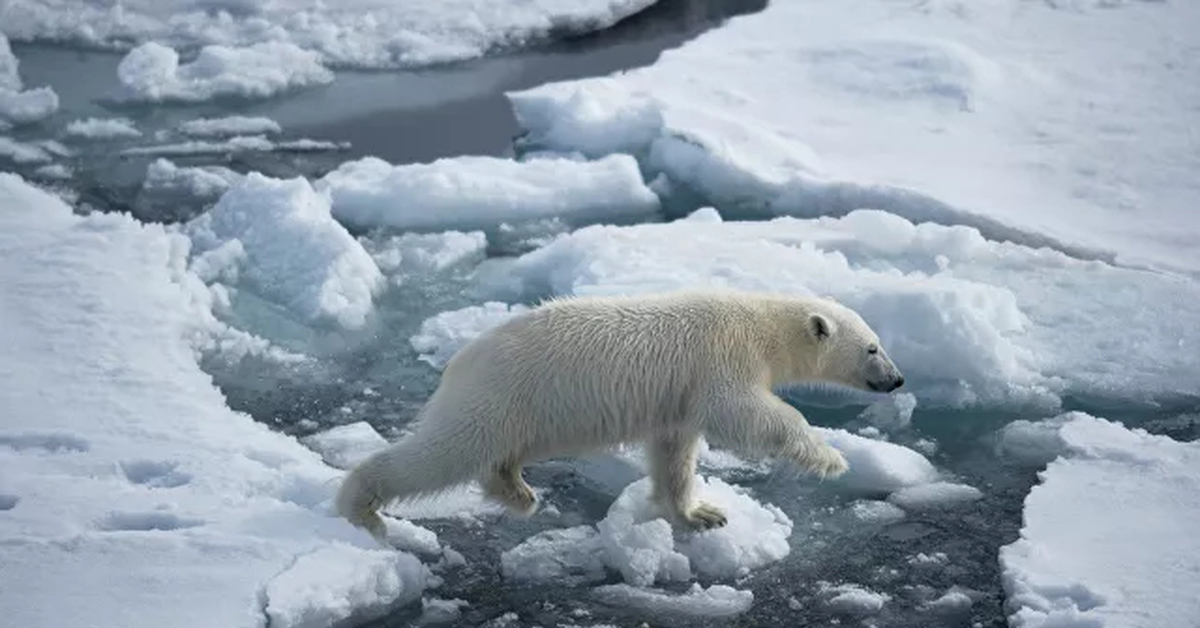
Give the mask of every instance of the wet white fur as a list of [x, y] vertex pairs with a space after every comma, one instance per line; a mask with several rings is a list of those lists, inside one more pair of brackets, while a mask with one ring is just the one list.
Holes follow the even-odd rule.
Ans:
[[776, 386], [806, 381], [824, 381], [864, 388], [869, 377], [898, 373], [880, 347], [868, 357], [868, 347], [878, 347], [878, 337], [855, 312], [828, 299], [766, 295], [728, 291], [704, 291], [629, 297], [570, 298], [551, 301], [480, 336], [451, 359], [439, 386], [417, 417], [413, 433], [361, 463], [346, 477], [337, 498], [338, 513], [382, 539], [383, 525], [376, 510], [393, 499], [424, 495], [477, 479], [489, 495], [520, 513], [532, 512], [537, 502], [519, 473], [523, 464], [541, 459], [582, 454], [619, 443], [645, 442], [657, 500], [672, 522], [699, 528], [722, 524], [725, 518], [715, 506], [694, 503], [691, 493], [698, 437], [748, 457], [777, 457], [823, 477], [840, 475], [848, 468], [844, 458], [810, 430], [804, 416], [771, 392]]

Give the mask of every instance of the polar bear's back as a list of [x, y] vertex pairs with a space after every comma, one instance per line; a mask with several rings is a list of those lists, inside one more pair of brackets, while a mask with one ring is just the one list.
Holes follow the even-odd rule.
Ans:
[[[454, 415], [470, 421], [488, 421], [498, 434], [527, 433], [523, 425], [538, 424], [547, 448], [559, 448], [564, 438], [581, 447], [638, 437], [660, 422], [679, 421], [688, 410], [687, 404], [697, 402], [695, 391], [719, 380], [752, 377], [753, 364], [761, 364], [745, 348], [756, 343], [758, 312], [755, 301], [702, 294], [672, 294], [652, 297], [577, 298], [553, 301], [515, 318], [477, 338], [450, 361], [430, 405], [440, 421]], [[581, 422], [589, 426], [590, 441], [579, 441]]]

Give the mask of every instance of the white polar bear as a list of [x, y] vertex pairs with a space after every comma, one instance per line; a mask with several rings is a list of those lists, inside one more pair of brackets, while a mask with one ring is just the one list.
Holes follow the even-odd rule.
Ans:
[[489, 331], [458, 352], [446, 366], [439, 386], [417, 417], [414, 433], [363, 461], [346, 476], [335, 503], [340, 514], [382, 540], [384, 527], [377, 508], [394, 499], [426, 495], [475, 478], [489, 495], [519, 514], [532, 513], [537, 498], [521, 476], [523, 464], [552, 457], [576, 455], [622, 443], [645, 442], [655, 498], [672, 524], [700, 530], [725, 524], [725, 515], [714, 505], [693, 502], [692, 487], [700, 436], [747, 457], [780, 457], [822, 477], [836, 477], [848, 468], [843, 456], [811, 431], [803, 415], [771, 392], [778, 385], [820, 380], [885, 393], [902, 386], [903, 377], [882, 348], [877, 336], [855, 311], [828, 299], [758, 294], [720, 290], [623, 297], [593, 297], [552, 300]]

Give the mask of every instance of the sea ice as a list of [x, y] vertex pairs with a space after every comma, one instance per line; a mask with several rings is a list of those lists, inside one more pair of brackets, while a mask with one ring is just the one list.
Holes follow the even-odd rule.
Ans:
[[336, 427], [299, 439], [303, 444], [320, 454], [325, 463], [340, 469], [349, 469], [373, 453], [387, 446], [387, 441], [366, 422], [362, 421]]
[[347, 0], [333, 4], [303, 0], [124, 0], [116, 5], [105, 0], [7, 0], [3, 28], [10, 37], [25, 39], [39, 38], [119, 48], [156, 41], [184, 49], [209, 44], [245, 46], [267, 41], [286, 43], [316, 52], [323, 63], [339, 66], [378, 68], [410, 67], [470, 59], [498, 49], [518, 47], [555, 36], [600, 30], [651, 5], [654, 0], [585, 0], [569, 2], [558, 0], [410, 0], [401, 4], [383, 0]]
[[677, 594], [660, 590], [636, 587], [626, 584], [616, 584], [601, 586], [593, 590], [593, 595], [604, 603], [649, 614], [659, 620], [674, 623], [691, 619], [731, 617], [745, 612], [752, 606], [754, 598], [752, 591], [737, 589], [727, 585], [714, 584], [706, 588], [696, 582], [685, 593]]
[[334, 543], [298, 557], [292, 565], [269, 581], [264, 589], [264, 612], [271, 628], [321, 628], [338, 624], [352, 618], [361, 621], [380, 616], [392, 606], [405, 604], [419, 598], [426, 586], [429, 569], [408, 553], [357, 547], [343, 543]]
[[849, 465], [847, 472], [833, 481], [855, 489], [873, 492], [889, 492], [925, 485], [937, 478], [937, 470], [922, 454], [903, 446], [867, 438], [839, 429], [813, 427], [828, 444], [843, 454]]
[[283, 131], [281, 127], [275, 120], [264, 117], [251, 117], [235, 115], [217, 118], [200, 118], [184, 122], [178, 126], [178, 131], [188, 136], [205, 138], [244, 135], [250, 136], [257, 135], [277, 134]]
[[102, 140], [138, 137], [142, 135], [131, 120], [123, 118], [93, 118], [75, 120], [67, 125], [64, 131], [67, 136], [95, 140]]
[[219, 45], [204, 46], [195, 60], [181, 64], [179, 54], [171, 48], [154, 42], [148, 42], [130, 51], [118, 66], [118, 77], [124, 90], [123, 96], [131, 100], [157, 102], [179, 101], [198, 102], [220, 97], [263, 98], [296, 88], [327, 84], [333, 81], [334, 74], [321, 64], [319, 55], [287, 43], [273, 42], [258, 43], [244, 47], [231, 47]]
[[359, 242], [331, 217], [328, 197], [313, 190], [307, 181], [301, 178], [286, 180], [271, 179], [258, 173], [251, 173], [229, 190], [211, 210], [188, 223], [184, 231], [192, 238], [197, 255], [215, 251], [236, 241], [244, 252], [239, 276], [257, 295], [286, 307], [303, 320], [310, 322], [328, 320], [350, 329], [363, 327], [373, 308], [373, 298], [383, 288], [383, 276]]
[[860, 585], [850, 583], [835, 585], [827, 583], [819, 583], [819, 594], [823, 600], [823, 604], [831, 611], [838, 614], [856, 616], [865, 616], [877, 614], [890, 599], [889, 595], [875, 591]]
[[910, 425], [913, 412], [917, 404], [916, 397], [910, 393], [901, 392], [889, 395], [865, 408], [859, 417], [866, 420], [873, 426], [890, 432], [904, 429]]
[[1065, 453], [1049, 464], [1026, 499], [1020, 538], [1000, 550], [1000, 562], [1008, 601], [1009, 623], [1015, 628], [1146, 628], [1193, 625], [1200, 616], [1200, 597], [1195, 596], [1195, 574], [1200, 573], [1200, 538], [1193, 528], [1200, 515], [1200, 442], [1181, 442], [1075, 412], [1058, 429]]
[[724, 510], [728, 518], [727, 526], [702, 532], [676, 534], [650, 500], [650, 479], [643, 478], [627, 486], [610, 507], [606, 517], [594, 527], [585, 526], [541, 532], [502, 554], [501, 562], [505, 578], [546, 582], [564, 579], [598, 581], [605, 577], [605, 567], [621, 574], [625, 582], [638, 587], [687, 580], [694, 574], [708, 578], [736, 578], [784, 558], [790, 553], [788, 539], [792, 530], [792, 521], [775, 506], [761, 504], [742, 491], [718, 479], [697, 476], [696, 498], [708, 501]]
[[22, 600], [5, 606], [5, 622], [34, 627], [53, 617], [65, 624], [129, 628], [169, 626], [258, 626], [271, 614], [286, 624], [309, 625], [420, 597], [425, 569], [409, 554], [379, 550], [371, 538], [328, 513], [339, 473], [293, 439], [228, 408], [222, 395], [196, 361], [219, 338], [207, 288], [187, 270], [188, 239], [160, 225], [139, 223], [124, 214], [94, 212], [82, 217], [60, 200], [5, 172], [0, 176], [0, 245], [6, 261], [0, 268], [0, 316], [7, 333], [0, 347], [0, 405], [7, 410], [0, 437], [3, 490], [13, 505], [0, 516], [3, 563], [0, 584], [5, 599]]
[[447, 158], [426, 164], [392, 165], [373, 156], [345, 163], [315, 183], [317, 188], [331, 192], [337, 219], [361, 227], [385, 226], [403, 229], [466, 229], [495, 228], [502, 223], [558, 218], [577, 224], [624, 219], [644, 219], [659, 210], [658, 198], [643, 182], [635, 160], [627, 156], [617, 155], [594, 161], [581, 161], [564, 158], [541, 158], [524, 161], [478, 156]]
[[[927, 223], [916, 225], [893, 214], [863, 209], [841, 218], [800, 219], [782, 218], [764, 222], [716, 222], [686, 218], [667, 223], [626, 226], [597, 225], [580, 229], [479, 276], [489, 298], [511, 302], [532, 301], [552, 295], [627, 294], [706, 286], [723, 286], [759, 291], [831, 296], [857, 310], [876, 329], [890, 354], [906, 375], [905, 392], [934, 405], [1006, 402], [1035, 403], [1054, 409], [1064, 393], [1139, 399], [1191, 394], [1200, 369], [1185, 347], [1200, 342], [1200, 320], [1192, 303], [1200, 300], [1200, 287], [1189, 279], [1077, 260], [1054, 251], [986, 240], [974, 228]], [[1154, 305], [1131, 327], [1128, 315]]]
[[218, 166], [194, 166], [180, 167], [166, 158], [157, 158], [148, 165], [140, 193], [147, 196], [168, 197], [181, 202], [211, 202], [216, 200], [233, 185], [241, 181], [242, 175], [224, 167]]
[[8, 126], [35, 122], [50, 116], [58, 109], [59, 101], [56, 91], [49, 87], [41, 87], [25, 90], [19, 72], [19, 61], [12, 51], [8, 39], [3, 32], [0, 32], [0, 130], [4, 130]]
[[120, 154], [130, 156], [179, 156], [220, 155], [253, 152], [319, 152], [344, 150], [349, 147], [349, 143], [307, 139], [280, 141], [273, 141], [261, 135], [237, 136], [218, 141], [202, 140], [194, 140], [168, 144], [140, 146], [123, 149]]
[[410, 344], [420, 355], [421, 360], [440, 370], [444, 367], [457, 352], [483, 333], [528, 310], [524, 305], [510, 305], [498, 302], [487, 302], [481, 305], [441, 313], [424, 321], [418, 333], [410, 338]]
[[1086, 416], [1081, 413], [1065, 413], [1065, 414], [1035, 422], [1021, 419], [1015, 420], [1007, 424], [999, 431], [996, 446], [997, 453], [1005, 459], [1033, 466], [1042, 466], [1050, 462], [1066, 451], [1067, 446], [1060, 434], [1061, 427], [1075, 418]]
[[35, 144], [20, 142], [4, 136], [0, 136], [0, 158], [7, 159], [17, 164], [38, 164], [50, 162], [53, 158], [46, 150]]
[[889, 501], [907, 510], [923, 510], [950, 507], [982, 498], [982, 492], [974, 487], [957, 483], [943, 481], [924, 484], [902, 488], [892, 493], [889, 497]]
[[486, 235], [481, 231], [447, 231], [436, 233], [410, 233], [384, 238], [362, 238], [363, 243], [383, 272], [400, 277], [410, 274], [435, 272], [470, 262], [479, 262], [483, 260], [487, 244]]
[[[1084, 257], [1200, 274], [1200, 222], [1190, 219], [1200, 190], [1200, 157], [1191, 138], [1200, 86], [1200, 56], [1191, 54], [1200, 5], [1189, 3], [1091, 2], [1026, 4], [1021, 2], [896, 4], [871, 0], [829, 3], [806, 0], [782, 0], [667, 51], [650, 66], [613, 75], [544, 85], [509, 95], [524, 132], [522, 150], [580, 152], [593, 158], [614, 153], [635, 154], [661, 190], [677, 190], [682, 201], [713, 205], [727, 217], [841, 215], [860, 208], [883, 209], [914, 221], [973, 226], [989, 239], [1051, 247]], [[1114, 36], [1096, 40], [1097, 31]]]

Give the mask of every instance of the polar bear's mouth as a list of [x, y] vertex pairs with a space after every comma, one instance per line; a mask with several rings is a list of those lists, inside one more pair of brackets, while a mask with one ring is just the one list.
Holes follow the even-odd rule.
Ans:
[[901, 387], [905, 381], [902, 375], [893, 380], [882, 383], [867, 381], [867, 387], [874, 392], [889, 393]]

